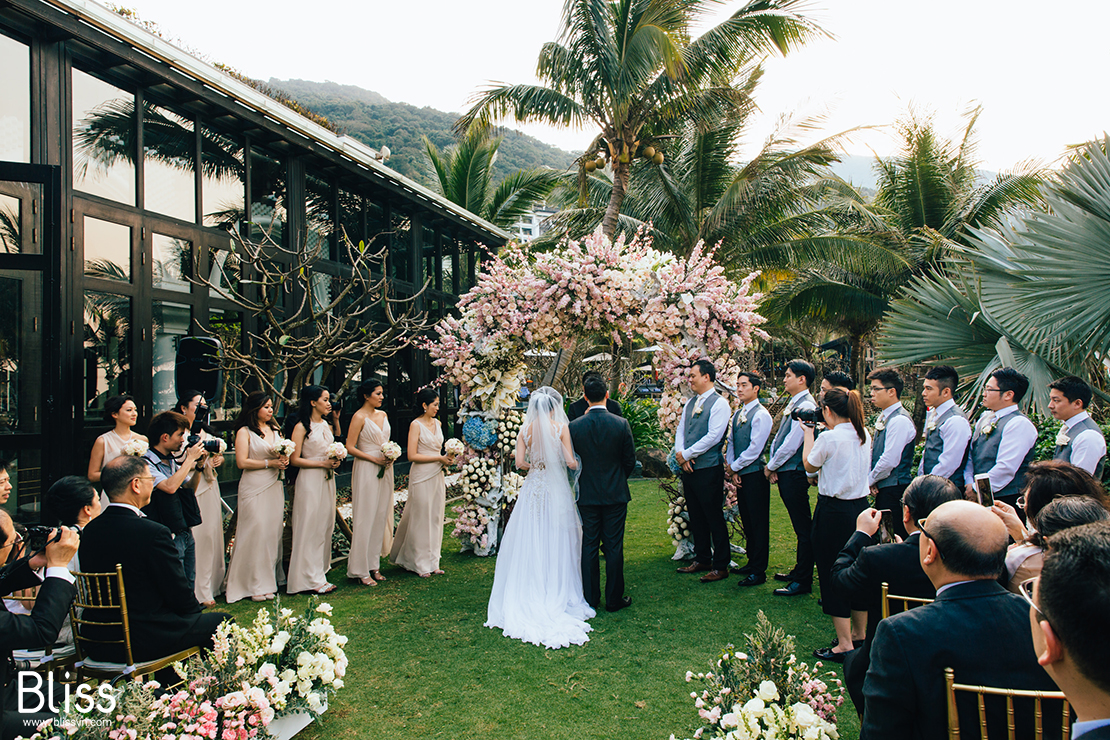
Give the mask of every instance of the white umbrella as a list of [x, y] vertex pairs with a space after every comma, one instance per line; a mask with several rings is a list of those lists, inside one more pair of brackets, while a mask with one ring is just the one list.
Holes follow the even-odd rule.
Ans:
[[603, 362], [610, 361], [613, 359], [611, 355], [607, 353], [599, 353], [592, 356], [585, 358], [582, 362]]

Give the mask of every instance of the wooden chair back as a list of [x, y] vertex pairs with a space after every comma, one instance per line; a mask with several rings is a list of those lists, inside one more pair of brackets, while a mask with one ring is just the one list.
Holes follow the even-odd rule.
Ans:
[[881, 608], [883, 620], [887, 618], [893, 613], [891, 609], [891, 602], [899, 602], [902, 606], [901, 611], [905, 611], [912, 608], [926, 604], [932, 603], [934, 599], [898, 595], [889, 593], [889, 585], [886, 581], [881, 584], [882, 597]]
[[[88, 657], [87, 644], [123, 644], [128, 666], [133, 664], [126, 596], [121, 564], [117, 564], [115, 572], [103, 573], [75, 572], [77, 593], [71, 609], [71, 621], [78, 660], [83, 661]], [[121, 639], [93, 639], [83, 634], [87, 625], [97, 627], [119, 627]], [[88, 619], [90, 615], [102, 615], [96, 619]], [[113, 610], [119, 615], [112, 615]], [[108, 619], [102, 618], [107, 613]]]
[[1037, 691], [959, 684], [955, 683], [954, 670], [946, 667], [945, 674], [947, 700], [948, 740], [960, 740], [961, 736], [956, 698], [956, 691], [975, 693], [977, 701], [979, 732], [979, 740], [988, 740], [987, 727], [987, 717], [985, 697], [989, 695], [1005, 697], [1006, 703], [1007, 735], [1008, 740], [1015, 740], [1016, 736], [1014, 698], [1029, 698], [1033, 700], [1034, 708], [1034, 724], [1035, 740], [1041, 740], [1044, 736], [1044, 725], [1043, 700], [1058, 700], [1062, 702], [1062, 712], [1059, 719], [1060, 723], [1062, 740], [1070, 740], [1071, 716], [1070, 706], [1064, 694], [1058, 691]]

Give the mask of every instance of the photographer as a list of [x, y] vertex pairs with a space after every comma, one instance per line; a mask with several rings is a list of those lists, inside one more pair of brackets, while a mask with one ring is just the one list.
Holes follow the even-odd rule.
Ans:
[[[0, 723], [2, 740], [32, 734], [35, 723], [50, 719], [52, 715], [45, 713], [18, 713], [18, 674], [14, 673], [11, 652], [16, 649], [40, 649], [55, 643], [76, 592], [74, 578], [66, 567], [77, 551], [80, 536], [71, 529], [51, 530], [36, 527], [29, 531], [26, 540], [26, 556], [0, 569], [0, 594], [6, 595], [18, 590], [42, 584], [30, 615], [13, 615], [0, 605]], [[7, 562], [14, 546], [20, 542], [8, 512], [0, 511], [0, 562]], [[45, 567], [45, 578], [41, 579], [32, 571]]]
[[154, 491], [149, 504], [142, 512], [152, 520], [162, 524], [170, 529], [189, 584], [191, 589], [195, 581], [195, 544], [191, 529], [202, 521], [194, 491], [198, 477], [193, 475], [196, 464], [206, 459], [205, 447], [198, 443], [187, 447], [181, 452], [189, 425], [187, 418], [180, 413], [169, 411], [156, 415], [151, 421], [147, 435], [152, 445], [143, 456], [154, 478]]

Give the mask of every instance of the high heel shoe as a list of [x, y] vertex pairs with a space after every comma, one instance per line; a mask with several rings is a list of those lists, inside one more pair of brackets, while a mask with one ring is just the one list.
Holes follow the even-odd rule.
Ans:
[[377, 581], [383, 581], [387, 580], [386, 577], [381, 574], [380, 570], [374, 570], [370, 572], [370, 577]]

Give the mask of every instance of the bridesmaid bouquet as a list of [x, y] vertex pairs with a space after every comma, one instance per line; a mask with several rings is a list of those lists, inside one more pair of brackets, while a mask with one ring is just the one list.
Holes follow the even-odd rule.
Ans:
[[451, 438], [446, 441], [444, 446], [446, 454], [453, 458], [462, 454], [465, 450], [465, 446], [463, 442], [456, 438]]
[[[348, 453], [345, 444], [338, 442], [333, 442], [328, 446], [326, 455], [327, 459], [342, 461], [347, 457]], [[326, 479], [331, 480], [334, 474], [334, 469], [326, 469]]]
[[[271, 449], [274, 455], [278, 457], [284, 456], [288, 457], [296, 450], [295, 443], [291, 440], [282, 438], [278, 438], [278, 440], [272, 445]], [[279, 470], [278, 480], [285, 480], [285, 474], [284, 470]]]
[[122, 454], [132, 456], [142, 456], [147, 452], [149, 447], [147, 441], [139, 438], [133, 438], [125, 443], [122, 448]]
[[[402, 452], [401, 447], [396, 443], [392, 441], [388, 441], [382, 445], [382, 455], [390, 463], [399, 458]], [[385, 469], [384, 465], [379, 471], [377, 476], [379, 479], [384, 477]]]

